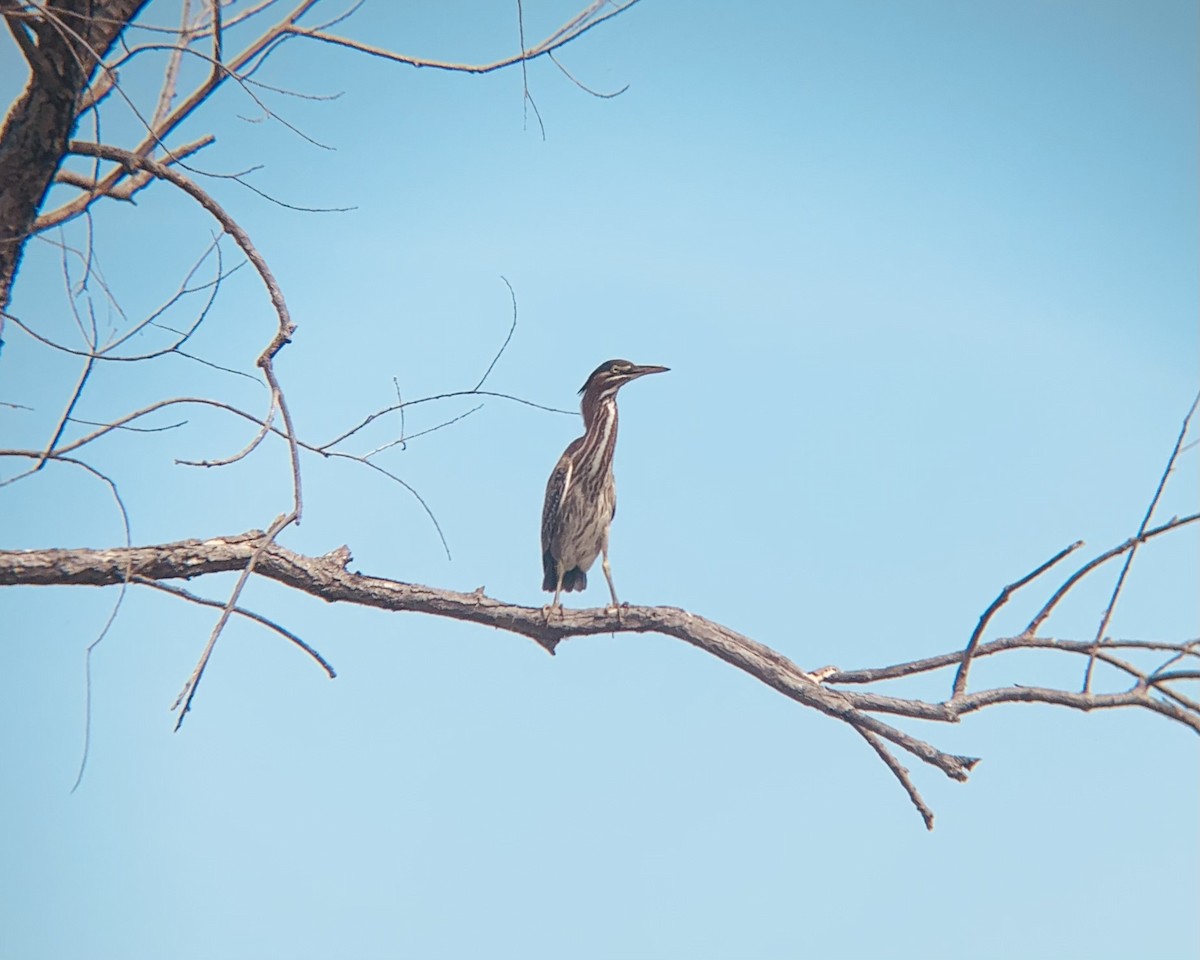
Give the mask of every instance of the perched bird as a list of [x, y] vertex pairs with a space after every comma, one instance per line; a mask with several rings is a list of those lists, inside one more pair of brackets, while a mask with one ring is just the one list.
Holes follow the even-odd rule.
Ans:
[[668, 370], [661, 366], [640, 366], [620, 359], [604, 362], [589, 377], [581, 390], [585, 434], [566, 447], [547, 483], [541, 530], [544, 575], [543, 590], [554, 593], [554, 599], [547, 611], [560, 607], [560, 592], [585, 589], [587, 573], [599, 554], [603, 554], [602, 566], [611, 592], [613, 608], [619, 608], [608, 557], [608, 532], [616, 509], [615, 482], [612, 467], [618, 424], [616, 395], [621, 386], [639, 377]]

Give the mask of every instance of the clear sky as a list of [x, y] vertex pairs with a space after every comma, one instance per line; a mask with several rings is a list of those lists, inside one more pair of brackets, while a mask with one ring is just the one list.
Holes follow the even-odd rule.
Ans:
[[[609, 356], [672, 367], [623, 391], [612, 565], [622, 600], [687, 607], [773, 646], [805, 666], [878, 666], [959, 648], [998, 590], [1077, 538], [1099, 553], [1136, 531], [1197, 385], [1197, 6], [1182, 2], [643, 3], [562, 51], [561, 63], [611, 101], [587, 96], [546, 61], [529, 66], [529, 85], [546, 127], [523, 121], [520, 71], [471, 78], [408, 68], [298, 41], [276, 52], [258, 79], [335, 101], [264, 96], [283, 118], [334, 151], [313, 147], [230, 88], [178, 135], [219, 137], [194, 165], [218, 173], [264, 165], [249, 181], [290, 204], [355, 210], [305, 214], [270, 203], [232, 182], [205, 180], [274, 265], [300, 329], [277, 365], [302, 435], [322, 441], [393, 399], [472, 387], [510, 327], [509, 279], [519, 301], [519, 325], [488, 386], [542, 404], [573, 409], [584, 377]], [[984, 758], [966, 786], [909, 763], [938, 820], [930, 835], [885, 767], [853, 733], [674, 639], [644, 635], [568, 640], [553, 659], [528, 640], [451, 621], [334, 607], [255, 581], [246, 603], [298, 631], [337, 666], [335, 682], [275, 635], [241, 622], [225, 633], [181, 733], [167, 709], [207, 639], [213, 612], [135, 589], [93, 659], [92, 748], [85, 779], [72, 795], [84, 724], [84, 652], [113, 608], [115, 590], [24, 589], [0, 591], [0, 956], [16, 958], [1009, 958], [1194, 958], [1200, 950], [1200, 779], [1195, 735], [1157, 716], [1014, 706], [988, 710], [953, 728], [906, 725], [943, 748]], [[358, 465], [307, 460], [305, 521], [282, 542], [315, 555], [348, 543], [362, 572], [541, 605], [538, 523], [546, 477], [579, 420], [492, 399], [462, 421], [379, 457], [430, 503], [454, 558], [410, 494]], [[136, 543], [214, 536], [265, 526], [290, 503], [282, 446], [222, 471], [173, 464], [235, 453], [254, 432], [215, 413], [187, 411], [185, 428], [111, 439], [94, 456], [120, 482]], [[163, 185], [95, 216], [103, 264], [131, 317], [165, 299], [212, 237], [213, 222]], [[391, 4], [376, 0], [340, 29], [405, 53], [483, 62], [516, 49], [516, 6], [505, 1]], [[0, 491], [0, 547], [122, 544], [121, 520], [105, 487], [80, 472], [50, 470]], [[1110, 631], [1121, 638], [1197, 638], [1197, 535], [1186, 532], [1146, 547]], [[10, 326], [0, 366], [0, 407], [0, 447], [44, 444], [79, 371]], [[262, 387], [173, 356], [141, 369], [103, 367], [77, 414], [102, 421], [162, 396], [196, 393], [263, 410]], [[260, 284], [244, 269], [227, 283], [192, 348], [211, 361], [248, 370], [275, 325]], [[54, 336], [74, 330], [53, 248], [31, 243], [12, 310]], [[979, 666], [980, 683], [1078, 683], [1079, 663], [1020, 656]], [[1116, 570], [1067, 602], [1046, 633], [1089, 640]], [[1159, 508], [1163, 518], [1196, 510], [1197, 447], [1186, 452]], [[526, 37], [541, 39], [570, 14], [572, 3], [525, 0]], [[0, 93], [7, 105], [25, 80], [8, 34], [0, 35]], [[472, 409], [470, 398], [411, 409], [409, 434]], [[1049, 584], [1016, 601], [996, 630], [1018, 632]], [[353, 449], [363, 453], [399, 435], [395, 417], [382, 420]], [[114, 108], [103, 138], [128, 145], [136, 127]], [[194, 581], [195, 592], [220, 598], [231, 579]], [[573, 604], [606, 602], [601, 576]], [[122, 77], [144, 99], [152, 69]]]

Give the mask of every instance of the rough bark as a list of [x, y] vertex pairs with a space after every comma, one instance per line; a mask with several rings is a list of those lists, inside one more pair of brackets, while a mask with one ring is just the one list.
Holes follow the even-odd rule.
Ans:
[[67, 150], [67, 145], [78, 118], [78, 108], [100, 60], [147, 0], [50, 0], [41, 11], [5, 0], [0, 9], [14, 34], [26, 38], [20, 41], [30, 65], [30, 77], [24, 93], [14, 104], [0, 133], [0, 331], [11, 296], [11, 289], [31, 227]]
[[272, 542], [259, 530], [232, 536], [151, 546], [102, 550], [0, 551], [0, 585], [103, 585], [195, 577], [245, 568], [254, 556], [255, 573], [325, 600], [447, 617], [491, 626], [531, 638], [550, 653], [567, 637], [615, 632], [657, 632], [681, 639], [748, 673], [793, 700], [894, 743], [954, 779], [965, 780], [975, 759], [947, 754], [857, 709], [852, 696], [825, 686], [780, 653], [711, 620], [671, 607], [624, 607], [619, 610], [565, 610], [552, 612], [505, 603], [485, 595], [482, 587], [469, 594], [362, 575], [345, 569], [351, 555], [345, 546], [321, 557], [306, 557]]
[[[244, 569], [253, 562], [254, 573], [324, 600], [446, 617], [488, 626], [529, 637], [553, 655], [560, 642], [570, 637], [614, 632], [663, 634], [680, 639], [725, 661], [800, 704], [847, 723], [879, 749], [881, 737], [956, 780], [965, 780], [976, 760], [946, 753], [876, 718], [876, 712], [950, 724], [991, 704], [1021, 702], [1051, 703], [1085, 711], [1135, 706], [1162, 714], [1200, 732], [1200, 705], [1164, 685], [1180, 677], [1141, 670], [1114, 655], [1117, 648], [1146, 646], [1183, 656], [1190, 655], [1190, 645], [1121, 643], [1110, 647], [1100, 658], [1128, 674], [1134, 685], [1118, 692], [1100, 694], [1033, 687], [1009, 687], [958, 693], [938, 703], [830, 686], [870, 682], [880, 677], [909, 676], [962, 662], [963, 652], [902, 665], [875, 677], [830, 667], [808, 673], [782, 654], [723, 625], [678, 608], [654, 607], [553, 611], [510, 604], [487, 596], [482, 588], [466, 593], [364, 575], [349, 570], [350, 551], [344, 546], [320, 557], [304, 556], [281, 546], [259, 530], [235, 535], [142, 547], [0, 551], [0, 586], [148, 584]], [[978, 645], [975, 657], [990, 656], [1012, 648], [1051, 649], [1078, 656], [1088, 656], [1088, 643], [1045, 639], [1029, 634]], [[1105, 555], [1106, 559], [1129, 551], [1129, 543]], [[1178, 519], [1146, 536], [1183, 525]]]

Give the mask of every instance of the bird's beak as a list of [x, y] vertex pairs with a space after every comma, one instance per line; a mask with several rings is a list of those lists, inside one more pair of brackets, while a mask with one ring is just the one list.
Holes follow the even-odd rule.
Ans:
[[639, 365], [632, 368], [626, 375], [630, 380], [644, 375], [657, 373], [668, 372], [669, 368], [663, 366], [653, 365]]

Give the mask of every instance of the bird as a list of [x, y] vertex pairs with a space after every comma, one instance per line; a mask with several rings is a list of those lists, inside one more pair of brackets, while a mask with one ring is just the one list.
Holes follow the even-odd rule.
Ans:
[[599, 555], [603, 555], [602, 567], [610, 590], [613, 608], [620, 610], [608, 557], [608, 534], [616, 507], [615, 483], [612, 466], [618, 426], [616, 394], [623, 385], [645, 375], [665, 372], [670, 368], [653, 365], [636, 365], [626, 360], [613, 359], [599, 365], [580, 390], [585, 433], [566, 448], [548, 479], [542, 516], [541, 537], [545, 591], [554, 593], [554, 599], [545, 612], [561, 609], [560, 594], [585, 589], [588, 571]]

